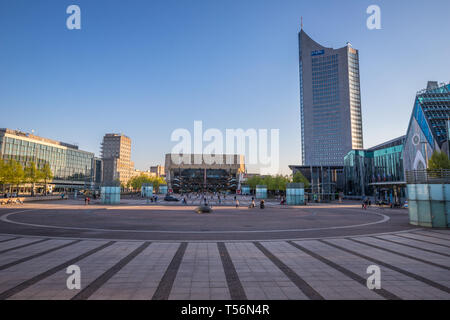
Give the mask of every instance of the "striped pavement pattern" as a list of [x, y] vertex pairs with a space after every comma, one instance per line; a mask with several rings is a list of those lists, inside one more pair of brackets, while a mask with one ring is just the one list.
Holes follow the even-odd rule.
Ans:
[[[310, 240], [243, 242], [165, 242], [64, 239], [0, 235], [0, 299], [90, 300], [103, 299], [126, 300], [130, 299], [151, 300], [261, 300], [289, 299], [296, 300], [351, 299], [390, 300], [419, 299], [450, 299], [450, 232], [443, 230], [418, 230], [418, 231], [367, 236]], [[65, 272], [70, 265], [78, 265], [81, 270], [81, 289], [69, 290], [65, 284], [69, 275]], [[369, 265], [378, 265], [381, 270], [381, 289], [368, 290], [366, 283], [369, 276], [366, 271]]]

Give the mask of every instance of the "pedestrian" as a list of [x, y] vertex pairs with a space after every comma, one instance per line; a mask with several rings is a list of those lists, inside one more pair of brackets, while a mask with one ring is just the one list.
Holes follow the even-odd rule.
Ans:
[[89, 206], [90, 201], [90, 197], [87, 197], [87, 203]]
[[237, 209], [239, 206], [239, 201], [235, 196], [235, 205]]
[[265, 204], [264, 200], [261, 200], [260, 203], [260, 209], [264, 209], [265, 208]]
[[87, 197], [85, 197], [84, 202], [85, 200], [85, 205], [87, 205]]

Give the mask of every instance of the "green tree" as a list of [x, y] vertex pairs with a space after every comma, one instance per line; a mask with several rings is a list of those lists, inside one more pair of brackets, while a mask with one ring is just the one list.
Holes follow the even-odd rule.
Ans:
[[34, 196], [35, 194], [35, 187], [36, 183], [37, 183], [43, 179], [43, 175], [41, 171], [37, 168], [35, 163], [34, 162], [30, 162], [30, 164], [24, 168], [25, 181], [32, 184], [32, 186], [31, 195]]
[[45, 185], [45, 193], [47, 193], [47, 183], [53, 179], [53, 174], [50, 167], [48, 163], [46, 163], [42, 168], [40, 171], [40, 176], [43, 181], [44, 181]]
[[17, 194], [19, 194], [19, 186], [24, 180], [24, 171], [22, 166], [20, 163], [13, 159], [10, 160], [10, 161], [5, 164], [7, 165], [3, 165], [4, 169], [3, 168], [4, 183], [9, 184], [10, 190], [10, 197], [12, 193], [12, 189], [13, 185], [17, 185]]
[[297, 171], [293, 176], [292, 182], [293, 181], [295, 183], [302, 183], [304, 184], [304, 188], [308, 188], [310, 187], [310, 183], [306, 177], [299, 171]]
[[6, 164], [3, 159], [0, 159], [0, 183], [2, 186], [2, 191], [4, 194], [4, 186], [6, 182], [5, 183]]
[[285, 191], [286, 189], [286, 184], [290, 182], [290, 181], [289, 177], [281, 175], [271, 176], [272, 175], [268, 175], [266, 176], [254, 176], [247, 179], [247, 183], [250, 187], [250, 188], [254, 190], [254, 188], [255, 190], [257, 185], [263, 185], [267, 186], [267, 190], [274, 191]]
[[434, 151], [431, 158], [429, 159], [428, 164], [428, 169], [434, 170], [449, 169], [450, 169], [450, 161], [446, 153], [442, 152]]
[[250, 188], [254, 190], [256, 187], [256, 185], [261, 185], [263, 184], [263, 180], [261, 176], [259, 176], [255, 175], [247, 179], [247, 183], [250, 187]]

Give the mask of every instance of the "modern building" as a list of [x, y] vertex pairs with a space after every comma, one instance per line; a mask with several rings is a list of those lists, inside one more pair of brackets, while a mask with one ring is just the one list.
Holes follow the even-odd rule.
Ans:
[[151, 166], [150, 168], [150, 172], [154, 173], [157, 177], [165, 176], [165, 167], [160, 165], [155, 165], [157, 166]]
[[49, 165], [53, 175], [53, 181], [50, 182], [55, 186], [55, 190], [63, 188], [82, 189], [88, 189], [97, 182], [98, 176], [96, 172], [96, 167], [94, 153], [81, 150], [75, 145], [37, 136], [29, 133], [4, 128], [0, 130], [0, 158], [6, 160], [15, 159], [25, 167], [33, 161], [38, 168], [42, 168], [45, 164]]
[[359, 63], [359, 52], [348, 43], [345, 47], [338, 49], [324, 47], [313, 40], [302, 29], [299, 34], [300, 105], [301, 122], [302, 164], [306, 166], [342, 166], [344, 157], [351, 149], [363, 149]]
[[[171, 189], [175, 192], [199, 192], [208, 191], [212, 192], [219, 191], [236, 191], [245, 171], [245, 163], [243, 155], [212, 155], [192, 154], [186, 155], [166, 154], [165, 161], [166, 180], [169, 189]], [[215, 159], [214, 163], [208, 159]]]
[[392, 203], [401, 201], [406, 195], [406, 184], [404, 175], [403, 158], [403, 148], [406, 136], [405, 135], [365, 150], [352, 150], [344, 157], [344, 168], [345, 186], [344, 191], [345, 195], [359, 197], [374, 196], [375, 200], [384, 201]]
[[124, 186], [133, 175], [134, 169], [134, 164], [131, 160], [131, 139], [123, 134], [108, 133], [104, 137], [101, 145], [101, 149], [103, 164], [103, 183], [108, 184], [119, 181]]
[[429, 81], [426, 88], [416, 94], [413, 110], [408, 127], [404, 149], [404, 163], [405, 171], [418, 170], [426, 169], [428, 165], [428, 161], [431, 157], [434, 151], [439, 151], [448, 152], [448, 127], [450, 115], [450, 84], [439, 84], [434, 81]]
[[342, 192], [344, 188], [344, 181], [343, 166], [313, 166], [291, 165], [289, 167], [292, 171], [292, 175], [294, 175], [298, 172], [301, 172], [304, 177], [310, 182], [309, 188], [304, 188], [310, 198], [309, 201], [313, 200], [314, 196], [318, 200], [322, 201], [333, 200], [338, 192]]

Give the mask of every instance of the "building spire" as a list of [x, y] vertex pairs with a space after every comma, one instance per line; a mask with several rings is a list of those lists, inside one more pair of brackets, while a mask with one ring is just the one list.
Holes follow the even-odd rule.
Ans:
[[303, 18], [301, 15], [301, 31], [303, 28]]

